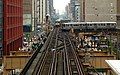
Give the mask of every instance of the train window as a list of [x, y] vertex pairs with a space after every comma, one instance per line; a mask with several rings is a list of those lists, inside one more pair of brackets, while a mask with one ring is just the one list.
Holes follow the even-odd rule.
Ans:
[[111, 26], [114, 26], [114, 24], [111, 24]]
[[101, 26], [105, 26], [105, 24], [101, 24]]
[[109, 25], [110, 25], [110, 23], [106, 24]]

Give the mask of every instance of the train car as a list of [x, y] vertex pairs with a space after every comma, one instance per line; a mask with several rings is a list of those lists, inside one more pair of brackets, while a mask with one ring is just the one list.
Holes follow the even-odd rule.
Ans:
[[55, 21], [55, 26], [61, 26], [61, 24], [70, 22], [72, 20], [65, 19], [61, 20], [63, 19], [59, 19]]
[[67, 23], [62, 23], [62, 27], [63, 29], [67, 29], [67, 30], [72, 28], [77, 29], [84, 30], [85, 29], [92, 30], [90, 29], [94, 30], [105, 29], [115, 29], [117, 24], [116, 22], [69, 22]]

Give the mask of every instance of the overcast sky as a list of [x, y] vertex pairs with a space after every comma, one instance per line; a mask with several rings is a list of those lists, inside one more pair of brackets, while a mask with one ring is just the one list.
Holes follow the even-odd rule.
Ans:
[[58, 12], [58, 9], [60, 13], [64, 12], [65, 10], [65, 6], [71, 1], [69, 0], [53, 0], [54, 2], [54, 7]]

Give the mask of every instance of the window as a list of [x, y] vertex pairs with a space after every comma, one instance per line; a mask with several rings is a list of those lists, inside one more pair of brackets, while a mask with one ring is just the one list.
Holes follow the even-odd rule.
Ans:
[[0, 27], [2, 24], [2, 18], [0, 18]]
[[113, 3], [110, 3], [111, 8], [113, 5]]
[[110, 19], [113, 20], [113, 16], [112, 15]]
[[2, 6], [0, 4], [0, 13], [2, 13]]
[[113, 9], [111, 9], [110, 11], [112, 14], [113, 10]]

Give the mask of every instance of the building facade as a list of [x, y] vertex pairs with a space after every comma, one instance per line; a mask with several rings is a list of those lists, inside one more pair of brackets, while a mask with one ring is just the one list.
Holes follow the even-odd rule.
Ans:
[[70, 0], [70, 8], [72, 19], [72, 21], [75, 21], [75, 1], [77, 0]]
[[76, 21], [76, 22], [80, 21], [80, 4], [79, 0], [70, 0], [70, 4], [69, 2], [68, 4], [65, 8], [67, 14], [67, 18], [71, 20], [72, 21]]
[[2, 45], [3, 41], [3, 35], [2, 37], [3, 33], [3, 2], [4, 1], [0, 0], [0, 57], [4, 56], [3, 55], [3, 43]]
[[83, 22], [85, 21], [85, 0], [79, 0], [80, 6], [80, 21]]
[[78, 0], [76, 0], [75, 3], [75, 20], [76, 22], [80, 22], [80, 2], [79, 4]]
[[36, 4], [36, 8], [34, 9], [36, 9], [36, 13], [37, 15], [36, 16], [37, 20], [37, 24], [40, 25], [44, 24], [46, 21], [46, 16], [49, 15], [50, 16], [50, 20], [52, 20], [53, 15], [54, 16], [53, 12], [54, 13], [53, 0], [37, 0]]
[[41, 24], [45, 23], [45, 19], [47, 12], [47, 0], [37, 0], [37, 7], [36, 5], [37, 9], [36, 7], [38, 15], [37, 17], [37, 21], [40, 25]]
[[3, 6], [4, 4], [3, 11], [3, 51], [4, 55], [9, 55], [10, 53], [10, 51], [15, 51], [19, 50], [20, 47], [22, 47], [23, 31], [23, 0], [3, 0]]
[[72, 20], [72, 16], [70, 8], [70, 4], [69, 2], [67, 6], [66, 4], [65, 10], [67, 15], [66, 14], [67, 18], [68, 19]]
[[47, 0], [47, 14], [49, 14], [51, 23], [53, 23], [54, 22], [53, 17], [55, 14], [52, 13], [54, 13], [53, 0]]
[[32, 32], [30, 31], [34, 30], [32, 26], [32, 0], [23, 0], [23, 28], [24, 32]]
[[120, 0], [117, 0], [117, 25], [118, 23], [117, 27], [120, 28]]
[[89, 21], [89, 22], [93, 21], [97, 22], [95, 21], [101, 22], [105, 22], [103, 21], [107, 22], [105, 21], [109, 22], [113, 21], [111, 22], [116, 22], [117, 7], [117, 0], [84, 0], [83, 4], [84, 2], [83, 7], [83, 15], [85, 12], [85, 17], [84, 15], [85, 19], [84, 21]]

